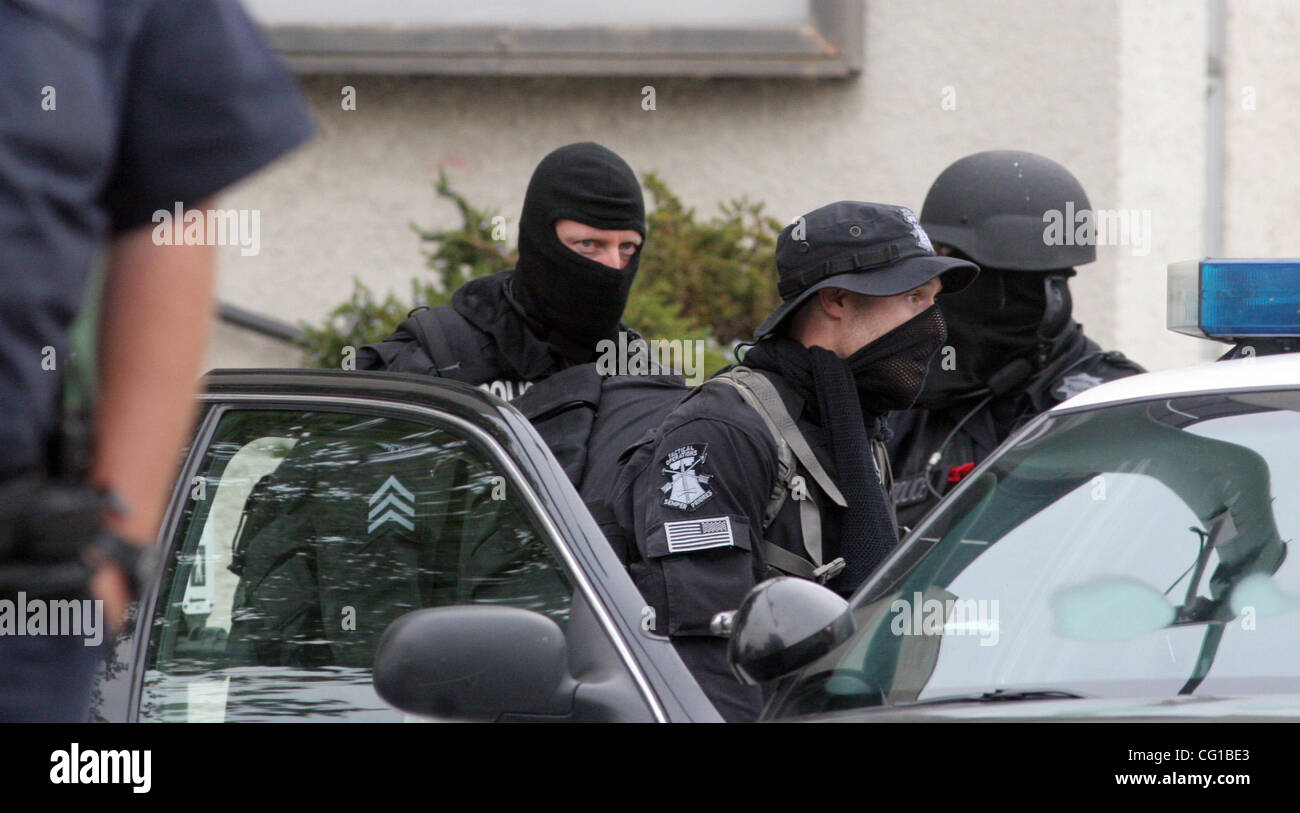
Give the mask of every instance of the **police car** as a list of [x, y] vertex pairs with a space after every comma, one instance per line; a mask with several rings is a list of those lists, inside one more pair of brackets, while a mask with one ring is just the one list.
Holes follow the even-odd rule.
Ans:
[[[163, 563], [95, 690], [95, 716], [109, 720], [167, 721], [472, 719], [476, 720], [715, 721], [720, 719], [667, 640], [650, 632], [644, 602], [549, 451], [526, 420], [506, 403], [469, 386], [399, 374], [264, 369], [210, 374], [198, 424], [162, 530]], [[738, 676], [774, 687], [764, 718], [815, 720], [1216, 717], [1283, 718], [1300, 714], [1300, 567], [1287, 550], [1300, 529], [1300, 354], [1251, 355], [1243, 341], [1272, 349], [1300, 333], [1300, 263], [1206, 264], [1171, 271], [1171, 324], [1238, 341], [1239, 360], [1125, 378], [1087, 391], [1034, 420], [972, 473], [914, 530], [849, 603], [811, 582], [784, 578], [759, 585], [736, 614], [717, 619]]]

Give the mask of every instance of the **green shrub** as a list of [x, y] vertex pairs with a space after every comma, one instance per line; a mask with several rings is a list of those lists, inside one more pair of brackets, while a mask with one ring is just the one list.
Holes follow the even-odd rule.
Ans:
[[[737, 340], [744, 340], [778, 302], [772, 258], [781, 223], [763, 213], [763, 204], [740, 199], [722, 205], [718, 216], [698, 222], [694, 208], [687, 208], [654, 172], [642, 179], [655, 204], [648, 216], [648, 237], [623, 320], [649, 338], [706, 341], [705, 371], [711, 372], [729, 362], [728, 351]], [[390, 293], [382, 300], [356, 279], [350, 299], [333, 310], [320, 325], [302, 325], [306, 366], [338, 368], [346, 347], [356, 348], [383, 339], [418, 305], [448, 305], [452, 293], [466, 281], [514, 266], [517, 255], [492, 237], [495, 213], [475, 207], [451, 188], [445, 174], [440, 174], [435, 191], [456, 204], [461, 223], [447, 230], [427, 230], [411, 224], [427, 248], [426, 265], [433, 273], [427, 278], [412, 278], [407, 300]]]

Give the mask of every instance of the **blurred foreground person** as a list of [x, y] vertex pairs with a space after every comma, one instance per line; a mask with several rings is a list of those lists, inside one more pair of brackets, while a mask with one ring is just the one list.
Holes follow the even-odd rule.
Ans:
[[[0, 713], [0, 721], [78, 721], [86, 719], [94, 669], [149, 570], [150, 553], [194, 408], [194, 388], [211, 318], [214, 251], [211, 233], [189, 239], [191, 217], [202, 226], [213, 195], [307, 139], [312, 128], [296, 89], [236, 0], [123, 0], [111, 3], [0, 0], [0, 309]], [[98, 395], [93, 422], [61, 413], [62, 390], [70, 385], [70, 327], [80, 308], [93, 262], [101, 251], [107, 261], [99, 316]]]

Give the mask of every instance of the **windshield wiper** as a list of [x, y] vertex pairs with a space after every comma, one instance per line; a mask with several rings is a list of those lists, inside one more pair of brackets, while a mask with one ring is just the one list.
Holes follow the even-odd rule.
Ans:
[[1005, 702], [1035, 700], [1084, 699], [1084, 696], [1069, 691], [1050, 689], [1017, 691], [1002, 689], [997, 689], [977, 694], [948, 696], [897, 704], [890, 707], [899, 708], [927, 705], [960, 703]]

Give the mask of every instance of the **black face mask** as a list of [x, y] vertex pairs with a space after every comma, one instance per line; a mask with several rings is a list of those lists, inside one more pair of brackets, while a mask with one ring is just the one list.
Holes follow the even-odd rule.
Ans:
[[931, 361], [948, 336], [944, 317], [937, 306], [931, 307], [863, 347], [845, 360], [854, 379], [863, 411], [877, 413], [910, 408], [923, 388]]
[[645, 236], [645, 214], [641, 189], [631, 168], [617, 155], [598, 144], [587, 142], [561, 147], [544, 158], [534, 172], [527, 191], [520, 221], [519, 258], [512, 285], [512, 295], [528, 319], [541, 326], [570, 357], [594, 355], [598, 341], [615, 338], [639, 262], [639, 248], [623, 269], [612, 268], [582, 256], [564, 246], [555, 233], [555, 221], [566, 218], [603, 230], [633, 230]]
[[[950, 353], [941, 354], [932, 365], [923, 391], [917, 402], [918, 407], [940, 406], [954, 400], [987, 392], [992, 378], [1016, 360], [1032, 356], [1046, 337], [1041, 335], [1048, 306], [1045, 274], [1040, 272], [1018, 272], [984, 268], [974, 282], [961, 292], [940, 297], [939, 306], [947, 319]], [[1062, 282], [1053, 289], [1061, 299], [1053, 303], [1050, 333], [1057, 333], [1068, 325], [1071, 306], [1066, 285]], [[1034, 366], [1027, 366], [1025, 371], [1032, 372]], [[1073, 272], [1061, 271], [1060, 277]]]

